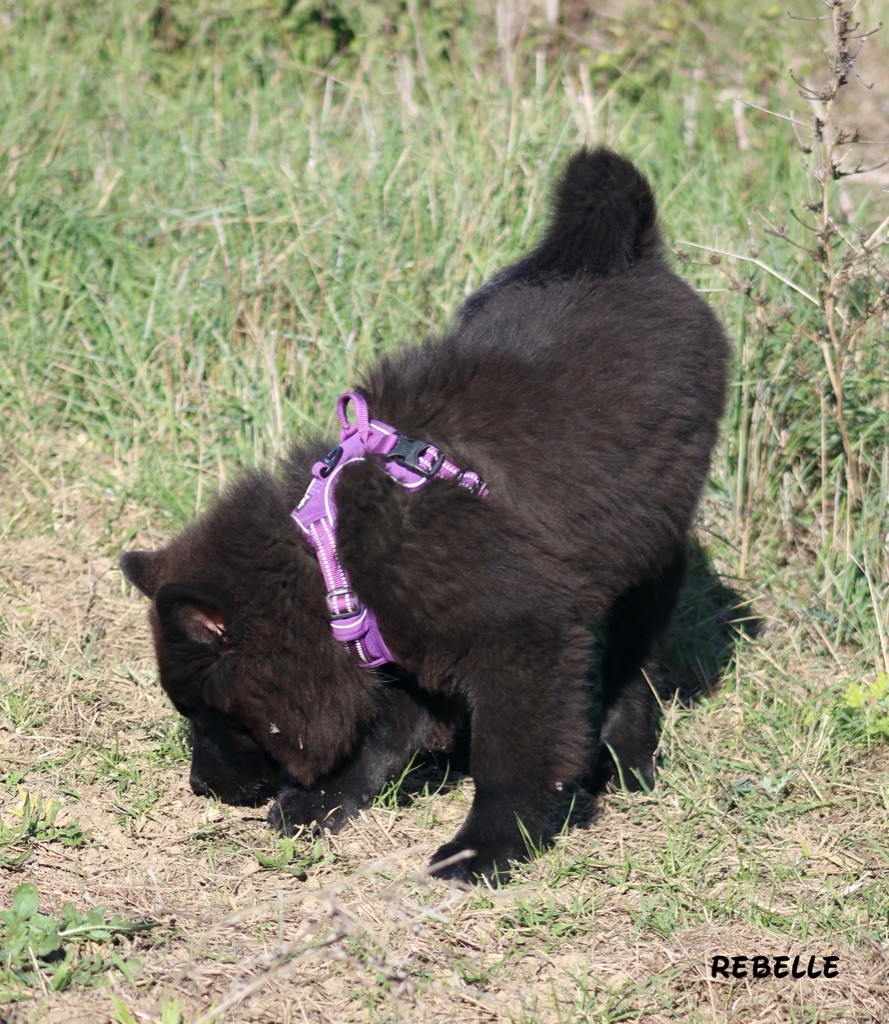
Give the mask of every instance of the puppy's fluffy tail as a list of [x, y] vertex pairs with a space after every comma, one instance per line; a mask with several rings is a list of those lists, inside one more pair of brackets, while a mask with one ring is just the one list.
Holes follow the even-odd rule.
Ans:
[[659, 250], [659, 237], [656, 220], [656, 204], [647, 180], [630, 161], [605, 148], [591, 150], [581, 149], [569, 161], [555, 190], [552, 217], [544, 239], [529, 258], [537, 262], [541, 272], [568, 275], [605, 276], [628, 269], [639, 259]]
[[516, 283], [542, 284], [547, 278], [604, 277], [627, 270], [642, 257], [656, 254], [660, 247], [655, 200], [647, 181], [630, 161], [603, 147], [593, 150], [581, 149], [569, 161], [555, 189], [549, 226], [542, 240], [530, 254], [496, 274], [462, 304], [461, 315], [469, 318], [479, 311], [489, 298], [506, 286]]

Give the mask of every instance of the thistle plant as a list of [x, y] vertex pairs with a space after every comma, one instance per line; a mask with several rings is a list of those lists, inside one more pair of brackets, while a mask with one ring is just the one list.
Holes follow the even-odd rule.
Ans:
[[889, 323], [889, 217], [878, 173], [889, 161], [861, 157], [889, 142], [863, 138], [858, 128], [847, 125], [842, 99], [846, 90], [874, 88], [860, 69], [870, 41], [880, 26], [865, 31], [855, 17], [855, 4], [844, 0], [823, 0], [828, 14], [808, 20], [819, 30], [829, 29], [823, 64], [811, 76], [790, 75], [806, 109], [785, 114], [746, 102], [748, 108], [787, 122], [802, 160], [796, 168], [791, 154], [787, 192], [777, 193], [767, 212], [754, 208], [748, 252], [732, 252], [700, 245], [728, 278], [729, 287], [745, 296], [738, 348], [741, 367], [739, 399], [734, 405], [729, 457], [734, 466], [734, 505], [740, 542], [739, 575], [746, 576], [753, 547], [788, 563], [817, 561], [823, 582], [813, 601], [812, 627], [830, 650], [851, 637], [879, 636], [882, 664], [889, 667], [889, 606], [885, 594], [889, 459], [886, 445], [889, 422], [887, 339]]

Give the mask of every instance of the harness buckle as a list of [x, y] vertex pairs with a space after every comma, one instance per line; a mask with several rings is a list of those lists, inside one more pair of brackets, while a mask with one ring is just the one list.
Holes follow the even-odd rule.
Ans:
[[[326, 593], [326, 598], [331, 621], [340, 620], [353, 617], [360, 611], [361, 605], [357, 595], [351, 587], [344, 586], [331, 590]], [[352, 605], [352, 608], [344, 611], [337, 611], [337, 598], [343, 598]]]
[[[426, 441], [413, 439], [401, 434], [397, 434], [397, 442], [390, 452], [386, 456], [386, 460], [394, 461], [420, 476], [427, 478], [432, 478], [437, 474], [444, 461], [444, 454], [437, 449], [434, 445]], [[419, 460], [428, 449], [433, 449], [436, 453], [431, 465], [427, 467], [421, 464]]]
[[343, 449], [341, 445], [337, 445], [327, 453], [320, 461], [318, 465], [322, 467], [319, 471], [319, 475], [322, 479], [328, 477], [340, 460], [343, 454]]

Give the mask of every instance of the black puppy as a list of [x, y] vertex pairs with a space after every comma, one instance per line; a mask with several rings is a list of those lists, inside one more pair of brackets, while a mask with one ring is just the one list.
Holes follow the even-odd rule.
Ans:
[[[557, 187], [550, 226], [538, 248], [467, 298], [450, 334], [381, 358], [358, 390], [372, 416], [482, 477], [488, 492], [433, 471], [422, 488], [408, 488], [390, 474], [386, 456], [371, 455], [340, 467], [335, 490], [337, 555], [361, 606], [373, 610], [394, 668], [363, 668], [331, 630], [331, 604], [316, 552], [291, 517], [326, 446], [297, 446], [277, 474], [253, 473], [231, 488], [208, 512], [160, 551], [126, 553], [121, 564], [127, 579], [147, 596], [162, 686], [195, 728], [191, 788], [234, 804], [275, 798], [269, 822], [287, 832], [314, 822], [335, 828], [367, 803], [417, 750], [449, 750], [466, 737], [475, 792], [471, 813], [453, 840], [440, 847], [431, 863], [445, 877], [501, 876], [550, 838], [553, 794], [572, 780], [651, 786], [659, 710], [651, 685], [659, 648], [682, 584], [685, 540], [704, 481], [724, 401], [727, 343], [709, 308], [672, 273], [661, 255], [652, 192], [633, 164], [606, 150], [580, 151], [569, 162]], [[592, 734], [594, 711], [586, 676], [593, 641], [588, 625], [602, 622], [601, 745]], [[339, 456], [334, 452], [316, 475], [320, 479]]]

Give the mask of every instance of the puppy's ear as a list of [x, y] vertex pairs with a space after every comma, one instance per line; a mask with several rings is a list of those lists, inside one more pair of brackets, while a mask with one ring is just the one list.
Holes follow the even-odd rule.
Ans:
[[157, 589], [157, 582], [161, 559], [161, 551], [130, 551], [123, 554], [120, 560], [120, 567], [127, 581], [147, 597], [152, 597]]
[[203, 588], [179, 584], [165, 584], [158, 592], [155, 603], [161, 626], [165, 635], [176, 639], [187, 638], [201, 644], [229, 646], [228, 617], [219, 594]]

